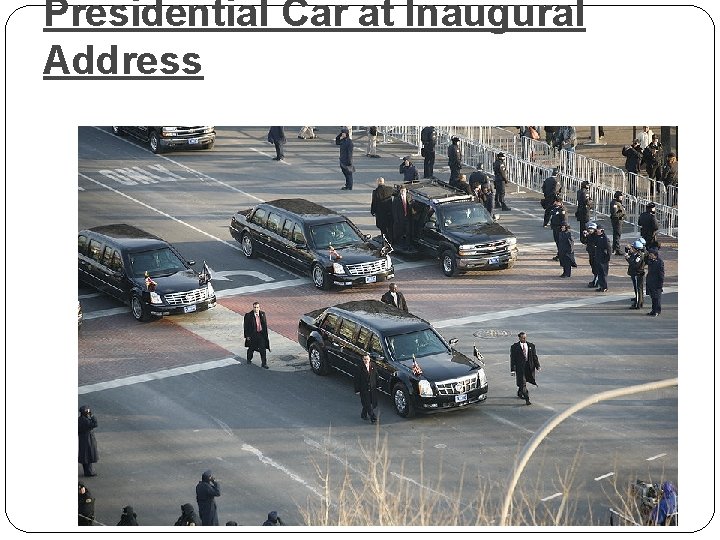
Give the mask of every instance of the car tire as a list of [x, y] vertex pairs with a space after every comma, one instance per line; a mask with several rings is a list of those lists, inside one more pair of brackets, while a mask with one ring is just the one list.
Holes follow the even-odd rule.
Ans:
[[323, 290], [329, 290], [330, 286], [329, 277], [326, 271], [318, 262], [312, 265], [311, 274], [312, 280], [316, 288]]
[[392, 393], [394, 407], [398, 415], [404, 418], [410, 418], [415, 415], [414, 407], [410, 399], [409, 393], [405, 384], [399, 382], [394, 385]]
[[505, 270], [513, 268], [514, 264], [514, 262], [512, 263], [508, 262], [510, 263], [507, 263], [500, 265], [499, 269], [504, 270]]
[[248, 232], [244, 232], [241, 237], [241, 248], [244, 255], [248, 258], [254, 258], [255, 254], [254, 245], [249, 233]]
[[450, 250], [446, 250], [442, 253], [441, 260], [441, 268], [445, 276], [451, 277], [457, 273], [457, 261], [454, 253]]
[[215, 141], [213, 141], [208, 143], [204, 145], [203, 144], [203, 149], [209, 150], [213, 148], [215, 143]]
[[144, 322], [148, 321], [151, 317], [146, 308], [141, 298], [138, 294], [134, 294], [131, 298], [131, 312], [133, 316], [137, 321]]
[[311, 368], [314, 373], [322, 376], [327, 374], [328, 370], [327, 361], [325, 353], [321, 346], [316, 342], [310, 346], [308, 355]]
[[111, 126], [113, 134], [119, 136], [125, 135], [124, 134], [124, 132], [120, 126]]
[[155, 130], [150, 131], [148, 141], [150, 149], [154, 154], [159, 154], [164, 153], [160, 144], [159, 137]]

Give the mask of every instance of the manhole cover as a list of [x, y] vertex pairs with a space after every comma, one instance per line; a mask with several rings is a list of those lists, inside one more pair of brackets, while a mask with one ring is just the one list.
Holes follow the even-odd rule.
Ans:
[[496, 329], [483, 329], [473, 333], [473, 336], [484, 339], [489, 339], [501, 337], [506, 337], [510, 335], [510, 332], [506, 330]]

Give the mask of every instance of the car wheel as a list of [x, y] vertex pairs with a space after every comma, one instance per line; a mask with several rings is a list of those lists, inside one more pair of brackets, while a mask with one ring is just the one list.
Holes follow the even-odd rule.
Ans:
[[118, 135], [119, 136], [124, 134], [124, 133], [120, 126], [112, 126], [112, 131], [114, 135]]
[[205, 149], [209, 150], [213, 148], [215, 143], [214, 141], [208, 143], [204, 145], [203, 144], [203, 149]]
[[151, 150], [154, 154], [159, 154], [163, 152], [160, 146], [159, 139], [158, 135], [156, 131], [151, 131], [149, 135], [149, 146]]
[[328, 277], [327, 273], [323, 267], [319, 264], [315, 263], [312, 268], [311, 274], [314, 285], [319, 289], [324, 290], [328, 290], [330, 286]]
[[445, 276], [452, 277], [457, 271], [457, 263], [456, 258], [453, 252], [449, 250], [447, 250], [442, 253], [441, 262], [442, 270]]
[[393, 399], [396, 412], [400, 417], [409, 418], [414, 415], [414, 408], [411, 402], [407, 388], [403, 383], [397, 383], [393, 388]]
[[150, 317], [144, 304], [142, 300], [138, 294], [133, 294], [131, 301], [131, 309], [133, 317], [137, 320], [143, 322], [148, 321]]
[[241, 238], [241, 248], [244, 255], [248, 258], [253, 258], [255, 255], [254, 249], [254, 245], [251, 238], [249, 232], [244, 232]]
[[509, 262], [501, 265], [498, 267], [502, 270], [504, 270], [513, 268], [514, 264]]
[[310, 347], [309, 352], [309, 361], [313, 372], [318, 375], [326, 375], [328, 370], [325, 353], [321, 346], [317, 343], [313, 343]]

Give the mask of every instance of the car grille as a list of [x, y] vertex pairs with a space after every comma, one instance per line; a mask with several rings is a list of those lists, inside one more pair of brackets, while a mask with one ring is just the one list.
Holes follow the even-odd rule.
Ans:
[[166, 303], [170, 305], [191, 305], [208, 299], [209, 296], [207, 287], [202, 288], [189, 291], [174, 293], [164, 295]]
[[206, 126], [196, 126], [188, 127], [182, 126], [177, 128], [169, 133], [170, 136], [179, 137], [190, 137], [202, 135], [205, 133]]
[[508, 250], [509, 246], [507, 240], [503, 240], [499, 241], [479, 244], [472, 246], [468, 251], [472, 251], [478, 255], [492, 255], [504, 253]]
[[355, 276], [375, 274], [387, 270], [388, 267], [386, 259], [380, 259], [378, 260], [345, 266], [348, 272], [348, 273]]
[[477, 383], [478, 379], [475, 373], [473, 375], [457, 379], [439, 382], [436, 383], [437, 390], [439, 395], [453, 395], [467, 393], [477, 388]]

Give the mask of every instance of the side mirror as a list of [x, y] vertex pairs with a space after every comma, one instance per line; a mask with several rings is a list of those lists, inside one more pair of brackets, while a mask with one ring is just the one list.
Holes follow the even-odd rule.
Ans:
[[384, 358], [383, 356], [376, 353], [370, 353], [370, 358], [374, 361], [376, 362], [380, 360], [383, 360]]
[[365, 234], [364, 233], [363, 238], [366, 241], [370, 241], [372, 238], [373, 237], [369, 234]]
[[187, 261], [190, 266], [194, 266], [196, 263], [196, 261], [194, 260], [189, 260]]
[[305, 249], [307, 248], [307, 244], [303, 242], [299, 242], [301, 243], [295, 243], [295, 247], [298, 249]]
[[434, 221], [429, 221], [425, 223], [423, 227], [424, 229], [433, 230], [437, 230], [437, 223]]
[[453, 338], [448, 341], [448, 342], [451, 346], [455, 346], [459, 341], [459, 339], [457, 338]]

